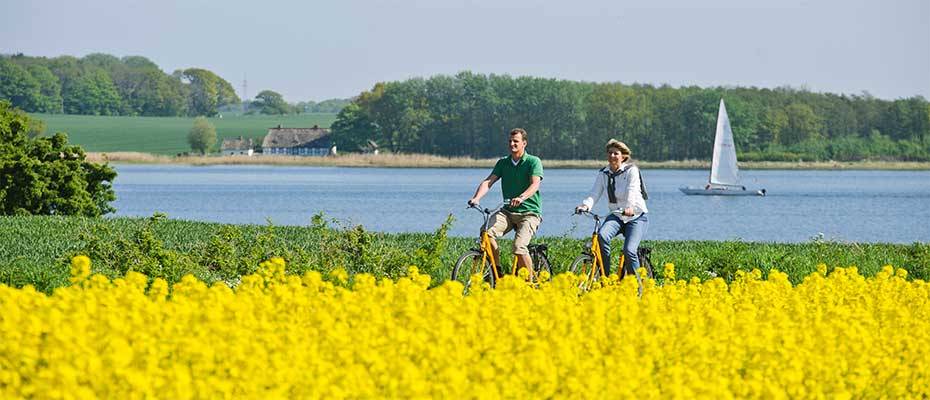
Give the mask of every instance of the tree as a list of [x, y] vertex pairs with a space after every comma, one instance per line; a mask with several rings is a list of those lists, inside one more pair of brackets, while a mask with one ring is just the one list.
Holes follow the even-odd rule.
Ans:
[[308, 105], [304, 112], [322, 113], [337, 113], [343, 109], [350, 101], [349, 99], [327, 99], [315, 104], [312, 101], [308, 101]]
[[217, 136], [215, 128], [205, 117], [197, 117], [194, 122], [193, 126], [189, 133], [188, 140], [192, 150], [198, 151], [203, 155], [210, 151], [217, 142]]
[[787, 123], [780, 137], [782, 144], [794, 144], [813, 139], [819, 139], [822, 128], [822, 123], [819, 117], [815, 114], [810, 106], [800, 103], [794, 103], [786, 107], [785, 111], [787, 118]]
[[72, 114], [97, 115], [120, 115], [122, 101], [118, 92], [112, 81], [105, 71], [96, 67], [91, 67], [75, 78], [70, 84], [63, 88], [63, 105], [65, 113]]
[[781, 143], [782, 139], [781, 140], [782, 131], [785, 130], [788, 125], [788, 114], [783, 110], [774, 108], [770, 108], [766, 112], [760, 127], [759, 138], [768, 143]]
[[58, 79], [46, 66], [39, 64], [29, 64], [26, 68], [39, 85], [40, 95], [37, 99], [35, 106], [35, 112], [54, 113], [60, 113], [62, 110], [61, 86]]
[[4, 99], [9, 101], [15, 106], [31, 112], [37, 111], [36, 106], [41, 95], [39, 84], [26, 69], [8, 60], [0, 58], [0, 99]]
[[258, 108], [261, 113], [264, 114], [274, 115], [287, 114], [290, 112], [292, 107], [286, 103], [282, 96], [278, 93], [271, 90], [263, 90], [256, 96], [254, 101], [251, 103], [251, 107]]
[[123, 100], [123, 114], [130, 115], [157, 116], [177, 116], [184, 115], [186, 111], [187, 93], [180, 79], [170, 76], [161, 71], [156, 64], [144, 57], [136, 56], [129, 56], [118, 60], [108, 58], [106, 63], [98, 60], [98, 64], [104, 64]]
[[85, 161], [85, 153], [80, 146], [67, 144], [67, 135], [59, 132], [50, 138], [29, 138], [28, 133], [34, 121], [23, 112], [13, 108], [7, 101], [0, 101], [0, 215], [71, 215], [98, 216], [114, 211], [110, 204], [116, 197], [111, 185], [117, 173], [107, 165], [95, 164]]
[[156, 68], [145, 67], [127, 70], [125, 74], [117, 84], [121, 91], [128, 110], [132, 115], [153, 116], [179, 116], [185, 114], [187, 103], [187, 93], [181, 81], [166, 74]]
[[357, 103], [351, 103], [339, 112], [337, 119], [332, 126], [334, 144], [341, 150], [354, 151], [358, 151], [362, 150], [369, 140], [379, 140], [377, 127], [371, 121], [367, 114], [361, 108]]
[[188, 85], [190, 94], [188, 110], [189, 115], [213, 116], [217, 114], [217, 109], [225, 105], [239, 103], [240, 101], [231, 84], [213, 73], [207, 70], [196, 68], [190, 68], [183, 71], [180, 76]]

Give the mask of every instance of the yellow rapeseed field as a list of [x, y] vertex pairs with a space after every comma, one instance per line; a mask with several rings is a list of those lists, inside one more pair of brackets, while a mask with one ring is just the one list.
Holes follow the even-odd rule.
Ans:
[[[827, 276], [825, 266], [794, 287], [783, 273], [772, 270], [764, 280], [758, 271], [741, 275], [729, 285], [722, 280], [648, 282], [640, 299], [632, 279], [580, 294], [575, 275], [559, 275], [536, 289], [513, 277], [502, 280], [496, 289], [480, 288], [463, 297], [461, 284], [451, 282], [429, 289], [429, 278], [412, 268], [408, 277], [393, 281], [358, 275], [349, 280], [345, 273], [285, 275], [282, 259], [264, 262], [258, 274], [245, 277], [234, 290], [222, 284], [209, 286], [189, 276], [169, 289], [165, 281], [133, 273], [115, 281], [90, 273], [90, 260], [80, 255], [72, 261], [72, 284], [46, 296], [30, 287], [18, 289], [0, 285], [0, 398], [238, 398], [259, 399], [312, 398], [735, 398], [927, 398], [930, 394], [930, 285], [889, 266], [875, 277], [865, 278], [854, 268], [836, 269]], [[666, 276], [674, 276], [674, 266], [665, 265]]]

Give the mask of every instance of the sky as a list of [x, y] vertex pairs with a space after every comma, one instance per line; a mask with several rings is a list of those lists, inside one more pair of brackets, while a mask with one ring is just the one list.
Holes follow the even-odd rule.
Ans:
[[527, 1], [493, 0], [451, 1], [370, 1], [348, 0], [317, 1], [93, 0], [0, 0], [0, 54], [22, 53], [35, 56], [84, 55], [97, 52], [119, 56], [144, 55], [169, 73], [177, 69], [196, 67], [209, 69], [230, 82], [241, 96], [251, 98], [266, 88], [280, 93], [290, 102], [352, 97], [380, 82], [464, 71], [597, 82], [714, 86], [796, 87], [818, 92], [862, 94], [888, 99], [921, 96], [930, 99], [930, 0], [710, 0], [640, 1], [618, 0]]

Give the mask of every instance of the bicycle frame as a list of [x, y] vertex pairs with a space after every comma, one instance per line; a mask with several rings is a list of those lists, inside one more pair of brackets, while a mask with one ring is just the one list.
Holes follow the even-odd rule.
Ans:
[[[505, 200], [501, 205], [492, 210], [487, 208], [482, 209], [476, 206], [469, 206], [470, 209], [474, 209], [482, 214], [484, 221], [481, 231], [479, 243], [479, 249], [482, 254], [482, 260], [479, 272], [483, 277], [485, 266], [490, 263], [496, 283], [501, 278], [497, 264], [494, 255], [494, 251], [488, 231], [490, 222], [490, 216], [502, 210], [509, 201]], [[518, 257], [514, 254], [511, 273], [515, 275], [517, 271]], [[533, 276], [533, 271], [529, 271], [531, 276]]]
[[494, 255], [493, 248], [491, 244], [490, 236], [488, 232], [490, 220], [490, 216], [501, 210], [504, 206], [504, 203], [492, 210], [487, 208], [482, 209], [475, 205], [471, 205], [467, 208], [474, 209], [481, 213], [484, 219], [480, 235], [479, 244], [479, 249], [482, 254], [482, 259], [479, 271], [479, 275], [484, 276], [486, 266], [490, 264], [491, 268], [491, 272], [494, 276], [495, 282], [499, 280], [500, 276]]
[[590, 271], [585, 271], [586, 267], [583, 266], [582, 271], [582, 275], [586, 277], [586, 281], [592, 282], [595, 276], [595, 272], [599, 271], [601, 277], [606, 277], [604, 262], [601, 254], [598, 234], [602, 219], [599, 215], [586, 211], [582, 211], [577, 214], [586, 215], [594, 220], [594, 228], [592, 233], [590, 250], [592, 258], [592, 267]]
[[[585, 278], [586, 285], [592, 283], [595, 277], [595, 271], [600, 271], [600, 275], [602, 279], [607, 277], [604, 265], [604, 261], [601, 255], [600, 248], [600, 244], [598, 238], [598, 232], [602, 224], [606, 219], [589, 211], [576, 211], [576, 214], [580, 214], [585, 215], [593, 219], [595, 223], [591, 241], [592, 243], [590, 248], [592, 259], [592, 267], [590, 271], [584, 271], [585, 266], [582, 266], [582, 274]], [[634, 272], [638, 285], [638, 295], [641, 296], [643, 292], [643, 282], [640, 272], [637, 268]], [[618, 260], [617, 271], [618, 276], [622, 276], [621, 273], [625, 268], [625, 255], [621, 254]]]

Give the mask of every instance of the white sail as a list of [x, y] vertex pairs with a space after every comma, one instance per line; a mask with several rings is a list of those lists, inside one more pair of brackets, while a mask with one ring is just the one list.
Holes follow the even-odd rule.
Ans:
[[739, 180], [736, 153], [730, 123], [727, 114], [723, 99], [721, 99], [718, 114], [710, 178], [710, 183], [717, 185], [738, 185]]

